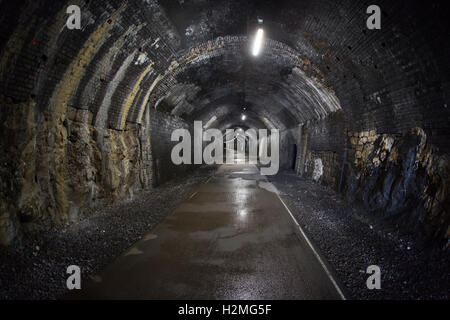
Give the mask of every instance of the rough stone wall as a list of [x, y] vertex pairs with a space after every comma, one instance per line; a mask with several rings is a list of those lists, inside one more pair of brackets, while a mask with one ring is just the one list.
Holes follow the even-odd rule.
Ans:
[[359, 132], [347, 132], [350, 140], [349, 162], [346, 168], [346, 195], [351, 200], [357, 200], [363, 203], [367, 210], [372, 213], [382, 215], [406, 230], [416, 231], [436, 239], [448, 239], [450, 235], [450, 194], [449, 179], [450, 159], [448, 154], [439, 153], [435, 147], [431, 144], [428, 137], [422, 128], [416, 127], [403, 134], [377, 134], [375, 130]]
[[369, 213], [391, 222], [407, 232], [412, 232], [445, 243], [450, 236], [450, 191], [449, 156], [433, 145], [424, 130], [419, 127], [412, 128], [404, 133], [377, 133], [375, 129], [363, 131], [351, 131], [346, 128], [345, 120], [342, 114], [337, 113], [324, 120], [312, 122], [305, 125], [308, 134], [308, 138], [303, 176], [343, 191], [349, 201], [361, 203]]
[[87, 110], [77, 109], [69, 107], [66, 119], [55, 126], [54, 115], [50, 113], [41, 114], [37, 121], [34, 120], [35, 103], [2, 103], [1, 107], [4, 112], [0, 113], [0, 144], [5, 147], [0, 155], [1, 166], [0, 175], [0, 243], [7, 244], [17, 235], [30, 230], [42, 229], [76, 220], [95, 205], [120, 199], [133, 197], [135, 192], [148, 187], [151, 182], [151, 164], [141, 155], [149, 152], [149, 131], [143, 126], [129, 124], [124, 131], [97, 128], [92, 125], [92, 114]]
[[[64, 224], [87, 212], [94, 205], [131, 196], [138, 190], [149, 187], [152, 182], [152, 164], [148, 126], [145, 112], [146, 102], [137, 104], [140, 90], [158, 76], [157, 70], [169, 64], [166, 58], [172, 51], [170, 45], [176, 43], [176, 37], [170, 33], [166, 18], [155, 2], [132, 1], [127, 2], [119, 1], [79, 1], [47, 3], [43, 1], [7, 1], [0, 4], [0, 23], [7, 28], [2, 32], [0, 44], [0, 120], [1, 125], [0, 182], [0, 243], [5, 244], [24, 231]], [[82, 13], [82, 30], [69, 30], [64, 26], [67, 18], [66, 9], [69, 4], [80, 5]], [[139, 110], [139, 120], [126, 121], [131, 114], [131, 106]], [[151, 45], [162, 35], [157, 48]]]

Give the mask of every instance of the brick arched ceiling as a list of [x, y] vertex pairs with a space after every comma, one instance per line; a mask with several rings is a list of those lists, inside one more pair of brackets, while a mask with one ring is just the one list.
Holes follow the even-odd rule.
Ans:
[[270, 39], [265, 41], [264, 52], [256, 58], [250, 55], [251, 43], [248, 37], [232, 37], [228, 36], [204, 43], [194, 49], [191, 49], [180, 58], [176, 60], [178, 64], [161, 81], [156, 84], [154, 91], [156, 98], [155, 108], [165, 109], [175, 115], [182, 116], [188, 116], [194, 113], [200, 118], [205, 105], [218, 108], [225, 103], [229, 112], [241, 110], [246, 107], [246, 112], [252, 111], [261, 121], [266, 114], [281, 128], [294, 126], [298, 123], [313, 119], [322, 118], [330, 113], [341, 109], [339, 102], [332, 90], [324, 85], [319, 78], [320, 74], [316, 73], [309, 75], [303, 70], [305, 63], [292, 49], [281, 43]]
[[[418, 125], [432, 133], [432, 138], [443, 147], [447, 147], [448, 119], [449, 72], [448, 67], [449, 44], [437, 36], [444, 32], [447, 19], [445, 10], [438, 4], [420, 6], [406, 1], [377, 1], [383, 12], [382, 30], [367, 30], [365, 23], [368, 1], [295, 0], [289, 1], [202, 1], [198, 0], [158, 1], [150, 0], [53, 2], [51, 6], [41, 1], [5, 1], [1, 3], [1, 22], [3, 27], [0, 69], [0, 91], [3, 97], [19, 102], [33, 100], [39, 110], [60, 113], [62, 122], [68, 106], [91, 111], [93, 125], [123, 130], [127, 122], [139, 123], [147, 106], [189, 119], [208, 121], [214, 115], [219, 123], [232, 124], [232, 114], [238, 122], [244, 106], [256, 125], [267, 125], [267, 120], [276, 127], [287, 128], [306, 121], [325, 117], [334, 112], [344, 112], [349, 126], [356, 130], [375, 128], [381, 132], [396, 132]], [[258, 16], [263, 17], [266, 39], [261, 55], [256, 58], [250, 56], [249, 49]], [[79, 4], [82, 14], [82, 30], [68, 30], [65, 26], [69, 4]]]

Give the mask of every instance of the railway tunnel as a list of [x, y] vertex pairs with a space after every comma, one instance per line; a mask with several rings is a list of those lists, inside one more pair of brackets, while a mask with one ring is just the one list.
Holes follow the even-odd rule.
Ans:
[[[0, 241], [2, 298], [60, 298], [67, 294], [65, 267], [77, 264], [92, 288], [88, 298], [300, 298], [327, 299], [448, 298], [449, 287], [450, 146], [448, 9], [439, 1], [377, 1], [381, 18], [379, 28], [369, 29], [369, 1], [239, 1], [78, 0], [57, 2], [17, 0], [0, 2], [0, 104]], [[261, 164], [242, 161], [235, 164], [176, 164], [172, 161], [173, 131], [184, 128], [194, 136], [194, 121], [200, 121], [203, 129], [277, 130], [279, 140], [279, 170], [272, 175], [260, 175]], [[382, 289], [368, 290], [366, 268], [372, 264], [381, 267]], [[259, 29], [264, 31], [258, 54], [253, 51]], [[188, 278], [206, 277], [202, 284]], [[121, 280], [108, 284], [108, 277]]]

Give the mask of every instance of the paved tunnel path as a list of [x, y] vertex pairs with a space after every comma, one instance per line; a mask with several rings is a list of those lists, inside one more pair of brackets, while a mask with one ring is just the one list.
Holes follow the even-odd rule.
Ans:
[[255, 166], [242, 164], [221, 166], [215, 176], [201, 186], [170, 215], [140, 241], [119, 257], [100, 274], [82, 284], [83, 288], [77, 292], [77, 298], [113, 299], [117, 298], [130, 299], [341, 299], [340, 292], [305, 238], [300, 235], [296, 225], [275, 191], [275, 187], [263, 177]]

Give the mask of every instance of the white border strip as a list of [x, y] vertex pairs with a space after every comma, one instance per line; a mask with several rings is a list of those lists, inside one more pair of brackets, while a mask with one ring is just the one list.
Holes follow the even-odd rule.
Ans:
[[306, 235], [286, 204], [285, 203], [281, 198], [278, 193], [276, 193], [279, 199], [286, 209], [290, 215], [296, 225], [300, 231], [303, 237], [312, 250], [314, 254], [325, 271], [327, 275], [336, 289], [342, 300], [346, 300], [345, 296], [344, 295], [338, 285], [321, 258]]
[[213, 176], [210, 176], [204, 184], [206, 184], [211, 180]]
[[199, 191], [195, 191], [188, 199], [189, 200], [193, 198], [198, 192]]

